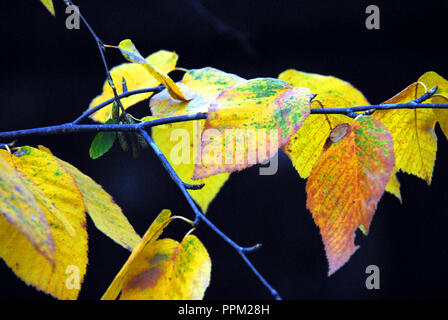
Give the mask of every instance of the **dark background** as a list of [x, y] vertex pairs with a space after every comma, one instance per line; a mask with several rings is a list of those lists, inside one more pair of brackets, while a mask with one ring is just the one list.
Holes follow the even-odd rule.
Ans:
[[[371, 103], [380, 103], [410, 84], [426, 71], [433, 70], [448, 77], [447, 53], [444, 47], [448, 23], [446, 18], [447, 2], [424, 1], [419, 7], [407, 1], [221, 1], [202, 1], [206, 9], [234, 31], [228, 32], [202, 15], [188, 0], [140, 1], [78, 1], [82, 12], [105, 43], [114, 44], [125, 38], [131, 38], [144, 56], [160, 49], [175, 50], [180, 56], [178, 65], [187, 68], [211, 66], [249, 78], [274, 77], [287, 68], [337, 76], [352, 83], [365, 94]], [[331, 277], [327, 278], [327, 264], [319, 232], [306, 208], [305, 181], [300, 178], [285, 155], [281, 153], [279, 172], [273, 176], [259, 176], [257, 167], [233, 174], [209, 208], [208, 217], [241, 246], [263, 242], [263, 249], [249, 256], [255, 265], [285, 299], [399, 299], [446, 298], [448, 294], [447, 208], [448, 142], [437, 126], [438, 150], [432, 185], [428, 187], [424, 181], [401, 173], [403, 204], [387, 193], [379, 203], [368, 238], [358, 234], [356, 242], [362, 246], [346, 265]], [[0, 1], [0, 130], [4, 131], [58, 124], [75, 119], [101, 90], [104, 79], [104, 70], [95, 44], [83, 25], [80, 30], [66, 30], [63, 2], [56, 1], [57, 18], [52, 18], [38, 0]], [[94, 161], [87, 154], [93, 134], [80, 134], [21, 139], [21, 145], [46, 145], [57, 156], [77, 166], [111, 193], [139, 234], [143, 234], [158, 213], [166, 207], [176, 214], [193, 217], [190, 208], [151, 150], [145, 152], [135, 161], [129, 153], [122, 153], [117, 145], [106, 156]], [[202, 224], [196, 233], [209, 250], [213, 264], [211, 284], [205, 295], [205, 299], [267, 299], [272, 298], [231, 247]], [[94, 228], [89, 219], [89, 264], [80, 299], [99, 299], [130, 254]], [[0, 299], [52, 299], [21, 282], [2, 261], [0, 267]], [[381, 289], [368, 291], [365, 286], [365, 268], [373, 263], [381, 269]], [[381, 14], [381, 30], [367, 30], [365, 8], [370, 4], [378, 4]], [[189, 229], [178, 221], [168, 228], [167, 235], [178, 239]], [[119, 53], [112, 50], [107, 55], [110, 67], [124, 62]], [[147, 102], [133, 108], [135, 115], [148, 114]]]

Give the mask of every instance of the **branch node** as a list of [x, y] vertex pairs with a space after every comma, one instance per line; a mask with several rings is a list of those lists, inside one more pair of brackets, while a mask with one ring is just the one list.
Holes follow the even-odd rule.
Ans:
[[205, 185], [206, 184], [189, 184], [184, 182], [184, 185], [186, 189], [194, 190], [198, 190], [202, 189]]
[[354, 119], [355, 118], [360, 114], [357, 114], [350, 109], [348, 109], [346, 113], [346, 117], [347, 116]]
[[262, 244], [261, 243], [257, 243], [257, 244], [251, 247], [245, 247], [240, 249], [244, 252], [250, 253], [260, 250], [262, 248]]
[[366, 111], [361, 114], [367, 116], [368, 116], [374, 113], [376, 110], [375, 108], [371, 108], [373, 109], [366, 110]]
[[413, 101], [414, 102], [412, 103], [419, 104], [426, 100], [430, 98], [434, 95], [438, 88], [438, 86], [435, 86], [435, 87], [428, 91], [418, 98]]
[[0, 143], [0, 149], [4, 149], [8, 151], [9, 153], [10, 149], [10, 148], [14, 147], [15, 144], [17, 140], [14, 140], [14, 141], [7, 143]]

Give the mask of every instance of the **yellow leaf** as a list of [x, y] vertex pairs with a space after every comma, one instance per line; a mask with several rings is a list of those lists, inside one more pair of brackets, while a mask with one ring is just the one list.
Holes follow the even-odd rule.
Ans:
[[19, 173], [6, 161], [4, 157], [11, 157], [6, 151], [1, 151], [0, 156], [0, 213], [4, 215], [5, 219], [14, 226], [32, 243], [36, 250], [43, 254], [50, 262], [54, 263], [54, 244], [52, 235], [44, 212], [34, 197], [32, 191], [30, 191], [22, 180]]
[[[154, 87], [161, 83], [156, 78], [149, 76], [147, 71], [143, 65], [135, 63], [124, 63], [112, 69], [110, 73], [113, 80], [117, 87], [116, 89], [119, 95], [123, 92], [121, 84], [123, 76], [126, 80], [128, 91]], [[150, 64], [156, 67], [163, 72], [168, 73], [174, 69], [178, 59], [177, 53], [161, 50], [152, 54], [145, 59]], [[114, 97], [113, 92], [107, 81], [104, 82], [102, 94], [93, 99], [89, 106], [91, 108], [101, 103]], [[144, 93], [120, 99], [125, 109], [129, 108], [139, 102], [149, 98], [153, 93]], [[110, 117], [111, 109], [111, 105], [98, 111], [91, 116], [93, 120], [105, 123]]]
[[40, 0], [41, 2], [53, 16], [55, 16], [55, 12], [52, 0]]
[[211, 263], [207, 251], [199, 240], [194, 235], [188, 235], [179, 243], [171, 239], [158, 240], [164, 229], [171, 221], [170, 210], [163, 210], [152, 224], [145, 234], [141, 242], [134, 250], [103, 296], [102, 300], [115, 300], [122, 290], [120, 299], [129, 299], [134, 300], [141, 299], [150, 300], [155, 299], [160, 300], [201, 299], [210, 281]]
[[402, 200], [400, 188], [401, 186], [399, 181], [396, 175], [397, 171], [397, 168], [395, 167], [391, 175], [391, 177], [388, 183], [385, 188], [385, 190], [393, 195], [397, 198], [398, 198], [401, 203], [402, 201]]
[[[68, 231], [60, 218], [46, 210], [46, 216], [53, 238], [55, 251], [53, 264], [48, 261], [18, 229], [6, 221], [2, 215], [0, 219], [0, 255], [17, 276], [29, 284], [60, 299], [76, 299], [86, 270], [87, 260], [87, 233], [85, 229], [86, 222], [85, 217], [85, 207], [80, 193], [73, 178], [62, 169], [56, 159], [48, 154], [29, 147], [22, 147], [7, 160], [28, 179], [26, 183], [29, 187], [32, 181], [36, 190], [40, 189], [45, 198], [41, 194], [40, 198], [53, 203], [74, 230], [73, 235]], [[73, 269], [74, 277], [73, 287], [67, 286], [70, 274], [65, 273]]]
[[278, 78], [287, 82], [294, 87], [305, 87], [310, 88], [313, 94], [317, 94], [317, 100], [320, 100], [322, 96], [335, 96], [333, 95], [344, 97], [347, 102], [350, 106], [365, 105], [369, 104], [363, 94], [352, 85], [350, 83], [335, 77], [303, 72], [292, 69], [290, 69], [281, 73]]
[[154, 242], [159, 238], [163, 231], [171, 221], [171, 212], [168, 210], [163, 210], [157, 217], [148, 229], [141, 241], [134, 249], [132, 253], [115, 278], [103, 296], [101, 300], [113, 300], [117, 298], [122, 288], [127, 275], [128, 270], [131, 265], [136, 258], [145, 248], [147, 246]]
[[169, 161], [175, 171], [185, 183], [194, 184], [204, 184], [203, 188], [196, 190], [188, 190], [189, 193], [197, 203], [204, 213], [206, 213], [211, 202], [224, 184], [229, 179], [230, 173], [223, 173], [201, 179], [192, 180], [195, 168], [195, 164], [194, 159], [197, 159], [198, 149], [200, 143], [201, 133], [204, 127], [205, 120], [192, 121], [168, 124], [163, 126], [163, 128], [157, 127], [152, 127], [152, 137]]
[[223, 91], [219, 96], [210, 106], [201, 140], [201, 153], [196, 165], [194, 179], [208, 177], [218, 173], [239, 171], [255, 164], [263, 162], [276, 155], [278, 148], [283, 147], [289, 139], [300, 127], [310, 112], [310, 102], [312, 95], [308, 88], [301, 87], [293, 88], [282, 80], [270, 78], [257, 78], [239, 83]]
[[179, 100], [185, 101], [186, 99], [183, 94], [171, 78], [163, 71], [154, 66], [144, 59], [138, 51], [130, 39], [125, 40], [121, 41], [118, 47], [121, 52], [125, 58], [129, 61], [140, 64], [148, 71], [150, 75], [156, 79], [161, 83], [165, 85], [166, 88], [172, 97]]
[[[120, 207], [116, 205], [111, 196], [89, 177], [85, 175], [72, 165], [64, 161], [54, 157], [68, 174], [74, 178], [75, 182], [81, 193], [88, 213], [97, 228], [123, 247], [131, 251], [137, 246], [141, 239], [122, 212]], [[51, 154], [50, 150], [42, 146], [38, 146], [40, 150], [45, 152]]]
[[[434, 131], [436, 120], [433, 110], [429, 109], [395, 109], [391, 110], [379, 110], [374, 112], [373, 116], [380, 120], [389, 130], [393, 137], [397, 169], [401, 170], [407, 173], [415, 175], [423, 179], [430, 185], [431, 182], [437, 147], [437, 138]], [[415, 99], [419, 96], [420, 92], [424, 92], [422, 84], [417, 82], [412, 84], [402, 91], [382, 104], [402, 103], [409, 102]]]
[[[307, 178], [321, 153], [326, 140], [332, 129], [342, 123], [352, 123], [352, 119], [343, 115], [322, 115], [316, 114], [309, 117], [305, 121], [300, 129], [296, 132], [283, 149], [288, 155], [299, 174], [303, 178]], [[279, 75], [279, 79], [286, 81], [294, 87], [308, 87], [313, 94], [318, 94], [311, 104], [311, 108], [339, 108], [369, 104], [363, 94], [349, 83], [335, 77], [303, 72], [292, 69], [283, 72]]]
[[[38, 205], [42, 210], [49, 225], [54, 244], [54, 257], [51, 262], [40, 252], [33, 245], [22, 233], [19, 228], [9, 222], [2, 215], [0, 221], [0, 255], [16, 274], [27, 283], [60, 299], [76, 299], [86, 270], [87, 260], [87, 240], [85, 212], [88, 211], [97, 228], [121, 245], [130, 250], [137, 246], [141, 240], [113, 200], [104, 190], [91, 179], [69, 164], [53, 156], [47, 148], [40, 146], [39, 149], [28, 147], [21, 147], [12, 156], [4, 150], [0, 150], [0, 159], [5, 159], [16, 171], [24, 186], [24, 190], [29, 190]], [[27, 202], [29, 206], [34, 202]]]
[[125, 281], [120, 299], [125, 300], [197, 300], [202, 299], [210, 281], [211, 265], [210, 258], [206, 249], [196, 236], [192, 235], [188, 235], [183, 239], [181, 243], [171, 239], [166, 239], [158, 240], [152, 244], [147, 246], [135, 259], [130, 267]]
[[[229, 177], [230, 173], [223, 173], [199, 180], [192, 180], [200, 144], [202, 131], [204, 127], [205, 120], [174, 123], [151, 128], [153, 138], [176, 172], [184, 182], [192, 184], [205, 184], [204, 188], [197, 190], [187, 190], [197, 203], [205, 214], [209, 205]], [[211, 102], [217, 98], [221, 91], [245, 79], [213, 68], [206, 68], [189, 70], [178, 85], [191, 100], [185, 102], [172, 99], [165, 90], [154, 96], [150, 103], [152, 114], [159, 117], [164, 117], [202, 112], [207, 112]]]
[[224, 72], [220, 70], [210, 67], [207, 67], [199, 69], [192, 69], [186, 72], [182, 80], [183, 84], [191, 88], [202, 96], [213, 99], [213, 100], [217, 98], [217, 94], [223, 91], [233, 85], [240, 82], [246, 80], [234, 74]]
[[[438, 87], [435, 95], [430, 99], [423, 103], [435, 103], [448, 104], [448, 81], [433, 71], [430, 71], [421, 76], [418, 81], [424, 83], [428, 91], [436, 86]], [[444, 109], [432, 109], [437, 119], [444, 134], [448, 139], [448, 110]], [[419, 87], [418, 95], [424, 94], [423, 88]]]

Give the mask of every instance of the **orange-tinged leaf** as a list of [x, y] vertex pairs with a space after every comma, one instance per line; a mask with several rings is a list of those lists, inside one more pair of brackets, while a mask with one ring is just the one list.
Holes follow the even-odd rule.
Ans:
[[329, 275], [333, 273], [346, 263], [358, 247], [354, 243], [354, 234], [358, 226], [366, 235], [377, 205], [393, 172], [395, 162], [392, 137], [385, 126], [379, 120], [365, 116], [359, 116], [352, 124], [343, 138], [332, 144], [322, 153], [312, 171], [306, 185], [307, 197], [307, 208], [311, 211], [315, 223], [319, 226], [329, 264]]
[[[401, 170], [407, 173], [415, 175], [423, 179], [430, 185], [436, 156], [437, 144], [437, 138], [434, 131], [436, 120], [433, 110], [429, 109], [394, 109], [392, 110], [379, 110], [374, 112], [373, 116], [378, 119], [386, 126], [393, 136], [396, 164], [397, 169]], [[417, 82], [412, 84], [383, 104], [402, 103], [409, 102], [417, 98], [421, 92], [425, 92], [422, 84]]]
[[38, 251], [50, 261], [54, 264], [54, 244], [52, 235], [44, 212], [34, 197], [32, 193], [23, 182], [19, 174], [7, 161], [4, 157], [11, 157], [5, 150], [0, 153], [0, 213], [5, 216], [6, 221], [14, 226], [31, 242], [37, 251]]
[[[448, 104], [448, 81], [433, 71], [429, 71], [431, 72], [427, 72], [420, 77], [418, 81], [425, 84], [427, 91], [437, 86], [438, 88], [435, 95], [423, 103], [435, 103]], [[448, 139], [448, 110], [440, 109], [432, 109], [437, 119], [444, 134]], [[419, 87], [418, 90], [419, 90], [417, 94], [420, 95], [424, 93], [423, 88]]]
[[122, 41], [121, 41], [118, 47], [120, 51], [127, 60], [136, 63], [140, 64], [147, 70], [150, 75], [156, 79], [161, 83], [165, 85], [166, 88], [172, 97], [179, 100], [185, 101], [186, 99], [181, 91], [170, 77], [166, 73], [159, 69], [155, 66], [151, 65], [148, 61], [143, 58], [134, 45], [131, 40], [127, 39]]
[[207, 177], [218, 173], [238, 171], [269, 159], [276, 154], [278, 148], [283, 146], [300, 127], [303, 122], [309, 115], [310, 109], [311, 92], [306, 88], [293, 88], [284, 81], [271, 78], [258, 78], [239, 83], [223, 91], [219, 96], [210, 106], [201, 140], [201, 158], [195, 169], [194, 179]]
[[[154, 87], [160, 84], [158, 80], [152, 76], [148, 76], [148, 72], [143, 65], [136, 63], [124, 63], [112, 69], [110, 73], [113, 80], [117, 87], [116, 89], [119, 95], [123, 92], [121, 84], [123, 76], [126, 80], [128, 91]], [[148, 63], [157, 68], [162, 72], [167, 73], [175, 69], [178, 58], [177, 53], [161, 50], [152, 54], [145, 59]], [[101, 103], [114, 97], [113, 92], [107, 81], [104, 82], [102, 94], [93, 99], [89, 106], [91, 108]], [[139, 102], [149, 98], [153, 93], [143, 93], [140, 94], [121, 99], [122, 105], [126, 109], [134, 105]], [[98, 111], [91, 116], [93, 120], [105, 123], [110, 117], [112, 105], [111, 105]]]
[[55, 16], [55, 12], [52, 0], [40, 0], [40, 1], [47, 9], [53, 16]]
[[210, 258], [206, 249], [196, 236], [192, 235], [188, 235], [183, 239], [181, 243], [171, 239], [165, 239], [159, 240], [147, 247], [138, 255], [129, 269], [126, 281], [125, 281], [120, 299], [127, 300], [197, 300], [202, 299], [210, 281], [211, 265]]
[[[303, 124], [284, 147], [283, 150], [290, 158], [294, 166], [302, 178], [308, 178], [314, 165], [322, 152], [325, 142], [332, 129], [341, 124], [346, 123], [351, 124], [353, 120], [344, 115], [332, 114], [321, 115], [316, 114], [307, 118]], [[279, 79], [286, 81], [295, 87], [300, 86], [308, 87], [317, 97], [312, 101], [311, 108], [343, 108], [355, 106], [369, 105], [369, 103], [362, 93], [351, 84], [335, 77], [303, 72], [292, 69], [283, 72], [279, 75]], [[394, 195], [401, 201], [400, 183], [394, 174], [385, 189]]]
[[[284, 147], [283, 149], [290, 158], [294, 166], [302, 178], [308, 178], [313, 167], [322, 151], [326, 140], [332, 129], [338, 125], [344, 123], [350, 123], [353, 121], [344, 115], [332, 114], [324, 115], [316, 114], [307, 118], [303, 124]], [[335, 77], [303, 72], [292, 69], [283, 72], [279, 75], [279, 79], [286, 81], [294, 87], [308, 87], [313, 94], [317, 94], [317, 97], [312, 101], [311, 108], [342, 108], [369, 104], [363, 94], [349, 83]]]
[[156, 218], [146, 232], [141, 241], [133, 250], [132, 253], [115, 278], [103, 296], [101, 300], [112, 300], [116, 299], [121, 291], [129, 269], [138, 255], [149, 245], [153, 243], [159, 238], [163, 231], [171, 221], [171, 212], [168, 210], [163, 210]]
[[[22, 147], [6, 160], [26, 177], [23, 181], [29, 188], [33, 188], [33, 194], [38, 197], [40, 205], [44, 210], [53, 238], [55, 251], [54, 258], [54, 263], [49, 262], [18, 229], [0, 216], [0, 255], [17, 276], [29, 284], [60, 299], [77, 299], [80, 287], [69, 288], [66, 284], [67, 276], [66, 271], [68, 267], [75, 267], [80, 285], [86, 272], [87, 258], [87, 233], [85, 229], [86, 222], [85, 217], [85, 208], [81, 195], [73, 178], [62, 169], [56, 159], [47, 153], [30, 147]], [[58, 210], [49, 211], [50, 203]], [[73, 231], [69, 231], [68, 224]]]
[[[141, 239], [122, 212], [121, 208], [115, 203], [110, 195], [99, 185], [89, 177], [85, 175], [72, 165], [58, 158], [54, 157], [60, 165], [74, 180], [82, 195], [82, 199], [89, 215], [97, 228], [113, 240], [125, 248], [131, 251], [140, 243]], [[50, 150], [42, 146], [38, 146], [40, 150], [45, 152], [51, 154]]]
[[[205, 214], [209, 205], [229, 177], [229, 173], [223, 173], [199, 180], [192, 180], [197, 156], [200, 149], [201, 134], [204, 127], [205, 119], [196, 121], [182, 122], [169, 124], [152, 128], [152, 137], [182, 180], [187, 183], [194, 184], [205, 184], [204, 188], [197, 190], [187, 190], [197, 203]], [[245, 79], [213, 68], [206, 68], [189, 70], [178, 85], [190, 100], [186, 102], [175, 100], [170, 97], [166, 89], [153, 97], [150, 104], [153, 115], [160, 117], [164, 117], [202, 112], [207, 112], [210, 103], [214, 101], [223, 90]]]

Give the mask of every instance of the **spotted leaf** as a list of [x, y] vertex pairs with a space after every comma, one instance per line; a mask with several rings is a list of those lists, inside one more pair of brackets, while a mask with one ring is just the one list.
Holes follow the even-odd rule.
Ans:
[[346, 263], [358, 248], [354, 243], [354, 233], [358, 227], [367, 235], [369, 227], [377, 205], [393, 172], [395, 162], [392, 137], [386, 127], [378, 120], [370, 117], [360, 116], [348, 127], [344, 136], [335, 142], [331, 142], [331, 140], [313, 168], [306, 184], [307, 200], [307, 207], [311, 212], [316, 225], [319, 226], [329, 264], [329, 274], [331, 275]]
[[201, 140], [201, 158], [197, 160], [197, 164], [195, 170], [194, 179], [204, 178], [218, 173], [238, 171], [258, 163], [264, 162], [275, 155], [279, 147], [283, 147], [289, 139], [300, 127], [303, 122], [309, 115], [310, 109], [311, 92], [306, 88], [295, 88], [281, 80], [269, 78], [258, 78], [239, 83], [223, 91], [219, 96], [210, 106]]

